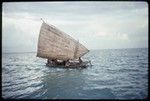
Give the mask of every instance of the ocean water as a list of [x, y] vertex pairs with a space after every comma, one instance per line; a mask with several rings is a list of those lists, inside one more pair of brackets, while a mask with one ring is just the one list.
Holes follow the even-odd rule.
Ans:
[[85, 69], [74, 69], [52, 68], [45, 66], [46, 60], [41, 58], [36, 57], [36, 53], [6, 53], [2, 54], [2, 95], [3, 99], [146, 99], [148, 96], [148, 48], [140, 48], [136, 49], [112, 49], [96, 50], [92, 50], [82, 58], [84, 59], [91, 60], [93, 66]]

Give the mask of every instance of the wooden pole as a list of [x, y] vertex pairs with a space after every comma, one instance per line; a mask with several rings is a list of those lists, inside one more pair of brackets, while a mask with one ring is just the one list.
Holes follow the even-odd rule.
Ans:
[[40, 19], [44, 22], [45, 22], [42, 18]]

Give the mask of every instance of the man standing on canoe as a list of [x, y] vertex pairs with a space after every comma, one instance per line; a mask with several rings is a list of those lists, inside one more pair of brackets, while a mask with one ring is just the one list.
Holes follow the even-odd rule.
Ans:
[[83, 62], [81, 58], [79, 56], [79, 63], [81, 64]]

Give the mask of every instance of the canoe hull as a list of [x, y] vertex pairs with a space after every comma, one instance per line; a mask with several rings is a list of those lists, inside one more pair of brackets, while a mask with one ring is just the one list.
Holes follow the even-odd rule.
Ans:
[[86, 62], [79, 63], [75, 63], [75, 62], [68, 66], [60, 65], [55, 65], [48, 63], [47, 62], [46, 66], [56, 68], [88, 68], [86, 67], [91, 66], [89, 65], [90, 61], [84, 61]]

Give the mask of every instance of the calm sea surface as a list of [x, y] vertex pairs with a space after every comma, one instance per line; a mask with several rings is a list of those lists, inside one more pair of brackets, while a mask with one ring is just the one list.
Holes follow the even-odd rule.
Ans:
[[45, 66], [46, 60], [41, 58], [36, 57], [36, 53], [8, 53], [2, 54], [2, 97], [5, 99], [9, 98], [18, 99], [77, 99], [143, 99], [147, 98], [148, 94], [148, 49], [147, 48], [139, 49], [119, 49], [97, 50], [92, 50], [82, 58], [84, 59], [91, 60], [93, 66], [85, 69], [70, 69], [56, 68], [52, 68]]

